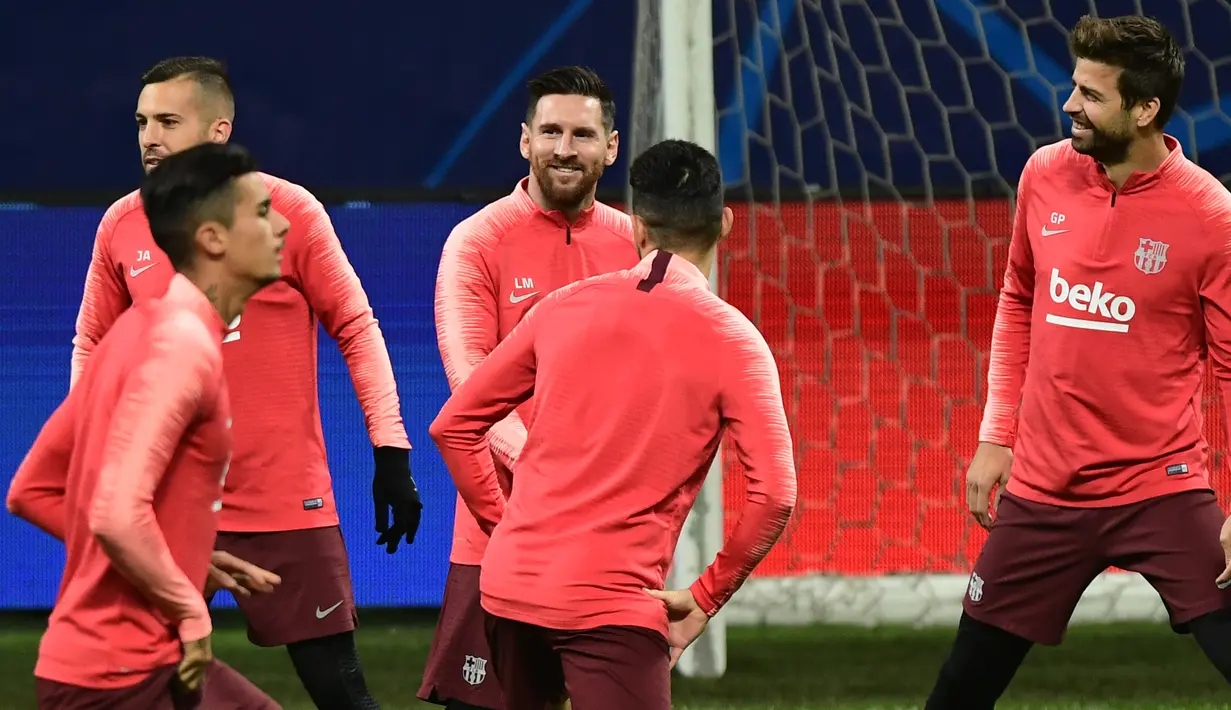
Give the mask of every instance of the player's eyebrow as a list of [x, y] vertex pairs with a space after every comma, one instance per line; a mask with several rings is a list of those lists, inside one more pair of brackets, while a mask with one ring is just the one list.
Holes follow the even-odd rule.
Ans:
[[1084, 93], [1097, 100], [1103, 100], [1104, 96], [1096, 90], [1079, 83], [1075, 80], [1072, 81], [1073, 86], [1080, 89]]
[[[176, 113], [168, 112], [164, 112], [160, 113], [157, 113], [152, 116], [153, 119], [159, 121], [163, 121], [182, 118], [182, 116]], [[148, 120], [146, 116], [139, 111], [134, 114], [137, 121]]]

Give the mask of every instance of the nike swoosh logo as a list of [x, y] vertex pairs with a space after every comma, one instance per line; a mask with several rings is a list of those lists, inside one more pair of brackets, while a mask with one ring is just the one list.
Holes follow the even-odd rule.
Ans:
[[1043, 237], [1048, 237], [1057, 235], [1065, 233], [1071, 230], [1066, 229], [1058, 229], [1054, 230], [1046, 227], [1043, 227], [1041, 231]]
[[510, 303], [514, 304], [518, 304], [539, 294], [538, 290], [530, 293], [519, 296], [512, 293], [510, 293], [509, 299]]
[[324, 619], [343, 604], [343, 601], [339, 601], [333, 605], [323, 610], [318, 606], [315, 612], [317, 620]]
[[129, 272], [130, 277], [134, 278], [156, 265], [158, 264], [156, 263], [139, 268], [130, 267]]

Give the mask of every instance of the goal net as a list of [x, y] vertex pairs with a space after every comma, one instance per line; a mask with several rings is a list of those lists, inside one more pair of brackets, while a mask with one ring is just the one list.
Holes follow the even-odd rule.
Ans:
[[[1188, 50], [1188, 75], [1181, 109], [1169, 127], [1191, 157], [1231, 136], [1231, 122], [1217, 104], [1218, 68], [1229, 52], [1215, 36], [1202, 44], [1203, 26], [1227, 27], [1227, 2], [1088, 2], [1081, 0], [713, 0], [712, 34], [716, 145], [737, 218], [735, 232], [719, 249], [719, 293], [754, 320], [777, 356], [799, 471], [799, 508], [783, 538], [722, 615], [729, 624], [833, 623], [938, 625], [956, 623], [971, 567], [986, 537], [964, 508], [964, 470], [975, 448], [985, 394], [988, 350], [1009, 240], [1015, 182], [1032, 150], [1068, 135], [1061, 107], [1070, 90], [1067, 32], [1082, 14], [1150, 13], [1165, 23]], [[665, 135], [662, 118], [677, 98], [661, 84], [667, 45], [685, 40], [658, 32], [663, 0], [641, 0], [631, 149], [635, 152]], [[1111, 571], [1090, 586], [1073, 621], [1165, 619], [1161, 601], [1139, 576]], [[729, 527], [743, 505], [744, 484], [737, 460], [723, 457], [722, 507]], [[1209, 388], [1208, 431], [1221, 450], [1224, 439], [1216, 396]], [[1220, 464], [1215, 486], [1231, 489]], [[680, 547], [696, 544], [688, 527]]]

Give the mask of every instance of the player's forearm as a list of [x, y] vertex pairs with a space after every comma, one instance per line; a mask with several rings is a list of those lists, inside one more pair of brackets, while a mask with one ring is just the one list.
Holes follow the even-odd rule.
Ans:
[[375, 319], [369, 316], [368, 322], [361, 325], [352, 334], [342, 334], [338, 340], [339, 348], [347, 364], [373, 446], [409, 449], [410, 446], [401, 415], [399, 398], [393, 369], [384, 338]]
[[89, 517], [90, 530], [116, 569], [178, 628], [181, 641], [192, 641], [208, 636], [211, 631], [211, 622], [201, 591], [195, 587], [177, 565], [156, 522], [152, 508], [137, 511], [126, 507], [111, 507], [106, 511], [95, 505]]
[[1016, 415], [1026, 374], [1029, 353], [1032, 310], [1031, 301], [1006, 288], [1001, 294], [995, 321], [989, 357], [987, 384], [987, 397], [978, 441], [1012, 447], [1016, 433]]
[[482, 529], [489, 535], [502, 518], [506, 501], [498, 479], [485, 437], [490, 424], [465, 415], [447, 405], [429, 428], [429, 434], [437, 446], [460, 495]]
[[781, 536], [794, 510], [796, 495], [795, 475], [791, 472], [779, 472], [776, 484], [756, 496], [750, 489], [748, 501], [735, 526], [719, 554], [691, 588], [698, 605], [710, 616], [716, 614], [743, 584]]

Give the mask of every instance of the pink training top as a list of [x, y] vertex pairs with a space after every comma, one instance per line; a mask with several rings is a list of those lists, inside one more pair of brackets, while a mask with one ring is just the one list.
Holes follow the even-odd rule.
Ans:
[[[663, 605], [642, 590], [663, 588], [680, 532], [727, 428], [748, 479], [748, 502], [718, 556], [691, 588], [695, 599], [708, 614], [716, 614], [775, 543], [789, 520], [796, 498], [796, 472], [775, 362], [762, 336], [744, 316], [709, 290], [708, 280], [695, 265], [665, 252], [653, 252], [632, 270], [591, 278], [558, 291], [536, 306], [451, 397], [430, 429], [467, 505], [487, 532], [494, 530], [481, 573], [482, 606], [493, 615], [555, 629], [589, 629], [604, 625], [634, 625], [668, 633]], [[507, 502], [488, 453], [484, 433], [533, 392], [537, 404]]]
[[1042, 148], [1029, 159], [1019, 184], [1017, 210], [991, 346], [987, 402], [979, 440], [1014, 447], [1014, 463], [1008, 491], [1028, 500], [1055, 505], [1085, 507], [1118, 506], [1185, 490], [1209, 489], [1209, 443], [1203, 435], [1202, 394], [1208, 366], [1212, 364], [1226, 405], [1231, 385], [1231, 193], [1206, 171], [1187, 159], [1175, 139], [1165, 138], [1171, 154], [1153, 173], [1135, 173], [1117, 190], [1096, 160], [1075, 151], [1068, 139]]
[[[318, 320], [338, 344], [348, 366], [373, 445], [410, 448], [400, 414], [399, 398], [385, 342], [362, 286], [346, 256], [324, 208], [305, 188], [263, 173], [275, 209], [291, 222], [283, 253], [283, 280], [255, 295], [224, 338], [225, 371], [232, 397], [235, 426], [235, 450], [220, 517], [220, 530], [235, 532], [269, 532], [338, 525], [321, 423], [318, 392], [317, 340]], [[73, 343], [73, 381], [77, 380], [98, 342], [127, 307], [162, 295], [174, 273], [170, 263], [154, 243], [136, 191], [112, 204], [99, 225]]]
[[[454, 391], [512, 330], [531, 307], [548, 294], [579, 279], [631, 267], [639, 260], [632, 239], [630, 217], [597, 201], [570, 223], [560, 211], [542, 211], [527, 193], [527, 177], [509, 195], [490, 204], [456, 226], [447, 239], [441, 258], [436, 287], [436, 326], [439, 347], [450, 386]], [[527, 436], [523, 420], [531, 417], [534, 403], [529, 401], [489, 430], [486, 441], [504, 479], [514, 466]], [[459, 496], [456, 505], [451, 563], [479, 566], [489, 541]]]
[[175, 275], [164, 299], [149, 300], [123, 313], [100, 342], [75, 387], [46, 423], [13, 479], [7, 503], [11, 511], [66, 542], [67, 559], [56, 603], [40, 645], [36, 677], [84, 687], [105, 689], [137, 684], [152, 670], [181, 660], [182, 644], [211, 634], [210, 616], [202, 594], [215, 541], [217, 516], [231, 445], [231, 419], [220, 351], [225, 325], [201, 291], [184, 277]]

